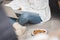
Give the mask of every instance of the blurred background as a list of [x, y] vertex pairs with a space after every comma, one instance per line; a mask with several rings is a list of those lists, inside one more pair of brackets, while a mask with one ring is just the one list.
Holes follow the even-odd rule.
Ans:
[[[26, 32], [24, 37], [18, 39], [24, 40], [24, 38], [26, 38], [30, 37], [29, 33], [34, 29], [39, 28], [43, 28], [51, 32], [52, 31], [59, 29], [60, 29], [60, 0], [49, 0], [49, 4], [51, 11], [51, 19], [50, 20], [46, 22], [41, 25], [40, 24], [36, 25], [29, 25], [31, 26], [27, 25], [28, 30], [27, 28], [27, 32]], [[6, 4], [14, 0], [4, 0], [3, 3], [4, 4]], [[59, 30], [59, 32], [60, 32], [60, 31]], [[26, 34], [27, 34], [27, 35], [26, 36]]]

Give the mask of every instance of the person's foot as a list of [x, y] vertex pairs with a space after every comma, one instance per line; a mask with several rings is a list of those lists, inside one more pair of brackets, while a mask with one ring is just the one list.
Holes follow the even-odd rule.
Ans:
[[15, 31], [17, 35], [18, 36], [19, 36], [23, 35], [26, 31], [26, 27], [21, 25], [17, 22], [16, 21], [13, 25], [13, 27], [14, 27], [16, 31]]
[[18, 37], [23, 35], [26, 31], [26, 27], [21, 28], [23, 29], [17, 30], [15, 31]]

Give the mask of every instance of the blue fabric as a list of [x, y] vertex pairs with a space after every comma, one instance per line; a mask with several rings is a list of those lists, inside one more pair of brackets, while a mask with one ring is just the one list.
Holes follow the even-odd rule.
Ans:
[[16, 22], [16, 20], [12, 18], [9, 19], [11, 20], [9, 20], [12, 25]]
[[22, 26], [23, 25], [29, 22], [32, 24], [36, 24], [41, 22], [42, 20], [39, 15], [40, 14], [31, 13], [33, 12], [22, 12], [21, 16], [19, 18], [19, 22]]

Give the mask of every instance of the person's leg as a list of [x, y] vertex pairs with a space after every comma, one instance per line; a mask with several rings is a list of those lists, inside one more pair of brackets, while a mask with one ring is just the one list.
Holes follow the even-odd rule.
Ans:
[[31, 13], [29, 12], [25, 12], [22, 14], [21, 15], [19, 18], [19, 23], [23, 25], [27, 23], [28, 22], [30, 22], [32, 24], [36, 24], [41, 22], [42, 21], [39, 15], [37, 14]]

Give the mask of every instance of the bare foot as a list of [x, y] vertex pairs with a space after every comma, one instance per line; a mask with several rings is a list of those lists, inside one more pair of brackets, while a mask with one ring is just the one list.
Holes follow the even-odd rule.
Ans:
[[23, 35], [26, 31], [26, 27], [21, 25], [17, 22], [16, 21], [13, 25], [13, 27], [14, 27], [16, 31], [15, 31], [18, 36], [19, 36]]

